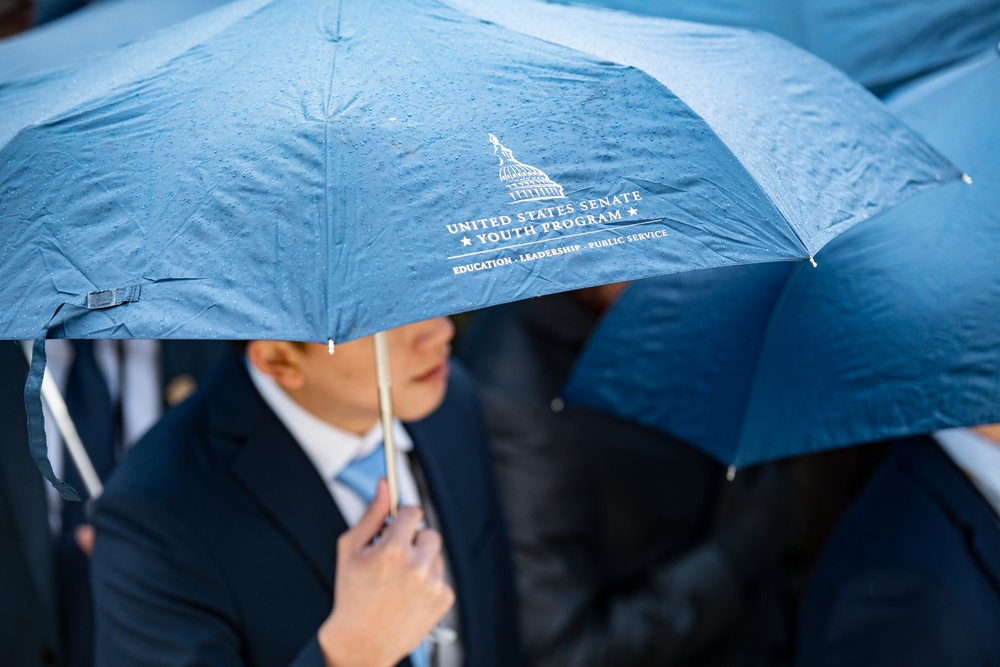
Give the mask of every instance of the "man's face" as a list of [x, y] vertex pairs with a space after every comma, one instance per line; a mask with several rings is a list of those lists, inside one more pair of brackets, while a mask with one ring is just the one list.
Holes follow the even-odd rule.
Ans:
[[[316, 416], [340, 428], [359, 434], [368, 431], [379, 419], [373, 342], [371, 336], [335, 346], [335, 354], [329, 355], [327, 345], [313, 344], [297, 345], [256, 340], [247, 347], [251, 360], [258, 368], [276, 379], [293, 399]], [[442, 402], [447, 386], [450, 345], [455, 329], [447, 318], [436, 318], [387, 331], [395, 415], [402, 421], [416, 421], [431, 414]], [[287, 367], [276, 369], [269, 354], [288, 355]]]

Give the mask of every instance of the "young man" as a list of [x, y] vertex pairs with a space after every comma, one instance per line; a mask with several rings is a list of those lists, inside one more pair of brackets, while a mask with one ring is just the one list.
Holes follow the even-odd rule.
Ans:
[[[370, 474], [359, 489], [351, 475], [377, 461], [382, 450], [372, 345], [366, 338], [337, 346], [332, 357], [325, 346], [275, 341], [250, 341], [244, 358], [227, 358], [196, 396], [166, 417], [138, 446], [116, 474], [97, 506], [94, 563], [98, 665], [315, 665], [387, 667], [391, 665], [514, 665], [517, 648], [515, 610], [506, 541], [487, 455], [486, 430], [469, 380], [461, 369], [448, 364], [453, 327], [447, 319], [435, 319], [389, 332], [396, 414], [406, 425], [396, 424], [401, 450], [412, 450], [400, 459], [402, 507], [395, 521], [382, 531], [388, 508], [387, 489]], [[442, 624], [458, 632], [458, 644], [432, 643], [427, 636], [457, 598], [457, 610]]]

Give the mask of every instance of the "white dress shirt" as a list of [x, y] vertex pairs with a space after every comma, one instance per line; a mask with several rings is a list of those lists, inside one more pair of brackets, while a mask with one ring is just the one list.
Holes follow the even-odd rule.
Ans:
[[[251, 379], [264, 400], [298, 443], [321, 476], [349, 526], [353, 526], [361, 519], [368, 505], [347, 486], [337, 481], [337, 475], [355, 459], [371, 453], [383, 442], [382, 427], [380, 422], [361, 436], [338, 428], [322, 420], [303, 408], [286, 394], [274, 380], [248, 363]], [[421, 507], [421, 500], [406, 454], [412, 450], [412, 440], [399, 421], [394, 419], [393, 428], [397, 450], [397, 468], [400, 504]]]
[[968, 428], [955, 428], [935, 432], [934, 437], [942, 449], [960, 469], [968, 475], [981, 494], [1000, 517], [1000, 445]]
[[[310, 413], [289, 397], [276, 381], [247, 362], [247, 366], [252, 382], [263, 399], [296, 440], [321, 476], [348, 525], [353, 526], [361, 519], [368, 505], [347, 486], [337, 481], [337, 475], [355, 459], [368, 455], [382, 443], [383, 433], [380, 422], [360, 436], [333, 426]], [[413, 441], [401, 423], [394, 419], [392, 425], [397, 451], [397, 470], [400, 504], [420, 507], [424, 510], [431, 527], [437, 524], [433, 506], [422, 502], [417, 483], [407, 455], [413, 448]], [[452, 644], [434, 645], [431, 651], [431, 666], [436, 667], [457, 667], [462, 664], [462, 649], [459, 641]], [[441, 623], [445, 628], [458, 629], [457, 603]], [[450, 583], [450, 568], [446, 562], [446, 580]]]

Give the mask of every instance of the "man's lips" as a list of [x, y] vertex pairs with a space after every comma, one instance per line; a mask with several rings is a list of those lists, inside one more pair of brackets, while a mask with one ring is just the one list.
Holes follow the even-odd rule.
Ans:
[[450, 371], [447, 359], [446, 359], [424, 373], [414, 378], [414, 381], [419, 382], [432, 382], [446, 379], [449, 375]]

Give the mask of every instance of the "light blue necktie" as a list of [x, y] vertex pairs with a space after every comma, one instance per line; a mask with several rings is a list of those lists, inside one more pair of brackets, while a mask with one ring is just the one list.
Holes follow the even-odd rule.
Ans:
[[[372, 452], [362, 457], [356, 458], [337, 475], [336, 480], [347, 487], [368, 505], [374, 498], [379, 477], [384, 477], [386, 473], [384, 448], [381, 442]], [[430, 661], [430, 649], [429, 642], [425, 640], [409, 655], [413, 667], [429, 667]]]

